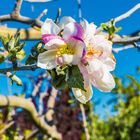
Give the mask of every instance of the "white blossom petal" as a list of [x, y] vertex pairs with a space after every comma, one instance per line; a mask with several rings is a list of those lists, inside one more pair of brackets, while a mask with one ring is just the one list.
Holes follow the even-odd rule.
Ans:
[[86, 102], [87, 102], [92, 98], [93, 94], [92, 86], [90, 85], [89, 84], [88, 88], [84, 89], [86, 90], [86, 92], [80, 89], [76, 88], [72, 88], [73, 93], [76, 99], [80, 102], [84, 104], [86, 104]]
[[43, 24], [41, 28], [41, 33], [44, 34], [53, 34], [57, 35], [60, 31], [60, 28], [51, 20], [53, 19], [46, 19], [46, 20]]
[[64, 39], [67, 40], [72, 37], [74, 37], [79, 39], [83, 39], [83, 34], [84, 36], [83, 31], [83, 29], [81, 25], [75, 22], [76, 23], [70, 23], [68, 24], [64, 27], [63, 36]]
[[74, 60], [73, 56], [74, 55], [67, 54], [63, 54], [62, 56], [63, 60], [63, 64], [70, 64], [74, 61], [73, 58]]
[[110, 74], [107, 70], [105, 73], [104, 71], [104, 74], [102, 78], [100, 78], [96, 77], [93, 81], [93, 85], [101, 91], [108, 92], [110, 92], [115, 86], [115, 82], [113, 76], [111, 74], [111, 72]]
[[76, 65], [81, 61], [83, 54], [83, 52], [85, 47], [85, 43], [80, 40], [74, 38], [70, 38], [67, 42], [67, 44], [72, 48], [70, 49], [74, 50], [73, 58], [74, 56], [72, 64]]
[[48, 42], [46, 43], [44, 48], [48, 50], [55, 49], [57, 49], [61, 46], [66, 45], [65, 41], [61, 39], [57, 38], [53, 38], [55, 39], [52, 39]]
[[106, 54], [104, 55], [109, 56], [112, 52], [112, 43], [106, 39], [104, 35], [95, 35], [90, 41], [90, 42], [95, 50], [99, 50], [103, 52], [103, 54]]
[[56, 54], [57, 50], [48, 50], [50, 51], [46, 51], [44, 52], [39, 54], [37, 64], [38, 67], [42, 67], [41, 68], [50, 70], [56, 67], [57, 66], [56, 61]]
[[61, 18], [59, 25], [61, 29], [65, 29], [64, 28], [67, 24], [72, 22], [72, 23], [76, 21], [71, 17], [69, 16], [65, 16]]
[[94, 59], [90, 62], [89, 63], [88, 69], [91, 79], [91, 80], [94, 86], [100, 90], [106, 92], [110, 92], [115, 86], [115, 82], [113, 77], [109, 71], [108, 67], [102, 62], [101, 61], [97, 59]]
[[114, 60], [109, 57], [107, 58], [102, 60], [102, 61], [105, 65], [109, 71], [113, 71], [115, 69], [116, 63]]
[[93, 23], [91, 23], [89, 24], [87, 20], [84, 19], [81, 23], [82, 26], [84, 31], [84, 39], [88, 41], [89, 40], [95, 35], [96, 29], [97, 26]]

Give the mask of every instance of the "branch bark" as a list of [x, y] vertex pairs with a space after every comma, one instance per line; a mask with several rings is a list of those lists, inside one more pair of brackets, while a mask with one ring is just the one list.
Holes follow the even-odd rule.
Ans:
[[10, 36], [14, 36], [17, 32], [20, 32], [20, 36], [21, 40], [40, 40], [41, 38], [41, 32], [40, 31], [33, 28], [26, 29], [22, 29], [10, 28], [4, 26], [0, 26], [0, 36], [5, 37], [7, 37], [9, 33]]
[[125, 45], [132, 44], [136, 42], [139, 42], [140, 40], [140, 36], [135, 36], [133, 37], [123, 37], [119, 39], [114, 39], [112, 40], [114, 44], [120, 44]]
[[87, 126], [86, 117], [85, 110], [83, 104], [80, 104], [81, 114], [82, 112], [83, 125], [85, 131], [86, 139], [86, 140], [90, 140], [90, 136]]
[[49, 126], [45, 121], [43, 117], [39, 116], [35, 108], [34, 104], [30, 101], [26, 99], [20, 97], [12, 96], [4, 96], [0, 95], [0, 107], [8, 106], [15, 107], [20, 107], [26, 110], [31, 116], [37, 127], [39, 128], [47, 134], [48, 134], [52, 137], [58, 139], [62, 139], [62, 137], [60, 133], [58, 132], [57, 131], [55, 126]]
[[18, 71], [31, 70], [36, 70], [38, 68], [36, 64], [32, 65], [27, 66], [29, 65], [25, 66], [17, 67], [13, 68], [13, 67], [8, 68], [0, 69], [0, 73], [5, 73], [11, 71]]

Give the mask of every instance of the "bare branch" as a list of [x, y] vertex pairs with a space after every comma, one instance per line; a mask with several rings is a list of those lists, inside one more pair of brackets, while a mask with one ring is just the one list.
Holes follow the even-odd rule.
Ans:
[[19, 16], [20, 15], [20, 11], [23, 0], [16, 0], [15, 6], [13, 11], [12, 14], [16, 16]]
[[31, 18], [19, 15], [20, 16], [13, 16], [12, 14], [10, 15], [11, 14], [7, 15], [0, 16], [0, 22], [11, 21], [16, 21], [22, 23], [27, 24], [31, 26], [33, 26], [42, 27], [40, 26], [44, 23], [43, 22], [37, 19], [31, 19]]
[[32, 65], [30, 65], [18, 67], [14, 68], [12, 67], [8, 68], [0, 69], [0, 73], [5, 73], [11, 71], [18, 71], [31, 70], [36, 70], [38, 68], [36, 64]]
[[87, 125], [86, 118], [85, 110], [83, 104], [80, 104], [80, 108], [82, 113], [83, 123], [84, 128], [86, 137], [86, 140], [90, 140], [90, 135], [88, 131]]
[[48, 121], [52, 121], [53, 119], [54, 110], [53, 110], [55, 106], [56, 96], [57, 98], [57, 92], [58, 92], [54, 87], [51, 92], [51, 94], [48, 101], [47, 106], [48, 109], [50, 109], [46, 112], [45, 117]]
[[35, 28], [23, 29], [9, 28], [4, 26], [0, 26], [0, 36], [3, 37], [7, 37], [8, 35], [13, 36], [18, 32], [20, 33], [20, 39], [23, 40], [40, 40], [41, 38], [41, 32], [38, 30], [33, 29]]
[[10, 122], [7, 124], [6, 124], [4, 128], [0, 130], [0, 135], [1, 135], [8, 129], [16, 122], [12, 121]]
[[125, 13], [115, 18], [114, 17], [115, 22], [118, 22], [124, 19], [129, 17], [130, 16], [136, 11], [139, 9], [140, 9], [140, 3], [136, 5], [131, 9]]
[[130, 45], [126, 46], [117, 48], [113, 48], [113, 52], [118, 53], [121, 51], [122, 51], [133, 48], [135, 47], [133, 45]]
[[82, 13], [81, 4], [81, 0], [77, 0], [78, 8], [78, 16], [81, 21], [82, 18]]
[[0, 95], [0, 105], [1, 107], [6, 106], [16, 107], [20, 107], [26, 110], [31, 116], [37, 127], [43, 131], [47, 134], [48, 134], [52, 137], [57, 139], [61, 139], [62, 137], [60, 133], [58, 132], [57, 131], [55, 126], [49, 126], [45, 121], [43, 117], [39, 116], [35, 108], [34, 104], [30, 101], [26, 99], [20, 97], [14, 96], [4, 96]]
[[47, 2], [56, 1], [54, 0], [26, 0], [24, 1], [31, 2]]
[[49, 9], [44, 9], [38, 17], [37, 19], [40, 20], [43, 16], [47, 14], [48, 10]]
[[135, 36], [133, 37], [123, 37], [119, 39], [113, 39], [113, 43], [116, 44], [121, 44], [125, 45], [132, 44], [135, 42], [139, 42], [140, 40], [140, 36]]
[[[136, 5], [131, 9], [125, 13], [115, 18], [112, 18], [116, 21], [114, 22], [118, 22], [126, 18], [127, 18], [140, 8], [140, 3]], [[96, 32], [97, 33], [101, 32], [102, 31], [102, 27], [99, 27]], [[108, 22], [110, 21], [106, 22], [106, 25]]]
[[58, 8], [57, 15], [55, 19], [55, 23], [58, 23], [59, 18], [61, 14], [61, 8]]

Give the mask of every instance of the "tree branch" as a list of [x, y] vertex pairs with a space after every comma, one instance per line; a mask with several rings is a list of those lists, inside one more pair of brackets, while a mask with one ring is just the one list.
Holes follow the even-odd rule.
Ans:
[[39, 116], [35, 108], [34, 104], [30, 101], [26, 99], [20, 97], [14, 96], [4, 96], [0, 95], [0, 106], [2, 107], [7, 106], [16, 107], [20, 107], [26, 110], [31, 116], [37, 127], [39, 128], [47, 134], [48, 134], [52, 137], [57, 139], [61, 139], [62, 137], [60, 133], [58, 133], [55, 126], [50, 126], [45, 122], [44, 118]]
[[13, 67], [8, 68], [0, 69], [0, 73], [5, 73], [11, 71], [18, 71], [31, 70], [36, 70], [38, 68], [36, 64], [32, 65], [30, 65], [18, 67], [13, 68]]
[[116, 21], [114, 22], [118, 22], [124, 19], [129, 17], [130, 16], [136, 11], [139, 9], [140, 9], [140, 3], [139, 3], [136, 5], [131, 9], [125, 13], [113, 19]]
[[121, 44], [125, 45], [132, 44], [135, 42], [139, 42], [140, 40], [140, 36], [135, 36], [133, 37], [123, 37], [118, 39], [116, 38], [115, 40], [115, 38], [112, 40], [114, 44]]
[[13, 12], [11, 13], [16, 15], [18, 15], [16, 16], [20, 15], [20, 11], [23, 0], [16, 0], [16, 1]]
[[[140, 8], [140, 3], [139, 3], [136, 5], [131, 9], [125, 13], [115, 18], [113, 18], [115, 22], [115, 23], [120, 21], [126, 18], [127, 18], [135, 12]], [[96, 32], [98, 33], [102, 31], [102, 27], [99, 27]], [[107, 22], [106, 23], [106, 24], [110, 22], [109, 21]]]
[[0, 26], [0, 36], [3, 37], [7, 37], [8, 35], [13, 36], [18, 32], [20, 33], [20, 39], [23, 40], [40, 40], [41, 38], [41, 32], [33, 28], [26, 29], [22, 29], [10, 28], [4, 26]]
[[43, 23], [43, 22], [37, 19], [31, 19], [31, 18], [19, 15], [20, 16], [15, 15], [17, 16], [10, 14], [12, 15], [9, 14], [7, 15], [0, 16], [0, 22], [11, 21], [15, 21], [30, 25], [30, 26], [34, 26], [41, 27], [41, 26]]
[[0, 135], [1, 135], [8, 129], [16, 122], [12, 121], [10, 122], [7, 124], [6, 124], [4, 128], [0, 130]]
[[47, 2], [56, 1], [54, 0], [26, 0], [24, 1], [31, 2]]
[[87, 126], [86, 117], [85, 110], [83, 104], [80, 104], [81, 114], [82, 112], [83, 125], [85, 131], [86, 139], [86, 140], [90, 140], [90, 136]]

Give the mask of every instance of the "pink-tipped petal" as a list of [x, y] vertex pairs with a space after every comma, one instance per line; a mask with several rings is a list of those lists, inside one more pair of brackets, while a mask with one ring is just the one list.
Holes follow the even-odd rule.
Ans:
[[72, 37], [77, 38], [82, 40], [83, 38], [84, 33], [83, 35], [83, 29], [81, 25], [77, 23], [70, 23], [68, 24], [64, 27], [63, 36], [64, 39], [67, 40]]
[[61, 38], [55, 37], [57, 38], [52, 39], [46, 43], [44, 48], [48, 50], [55, 49], [57, 49], [62, 46], [66, 45], [66, 44], [62, 38]]

